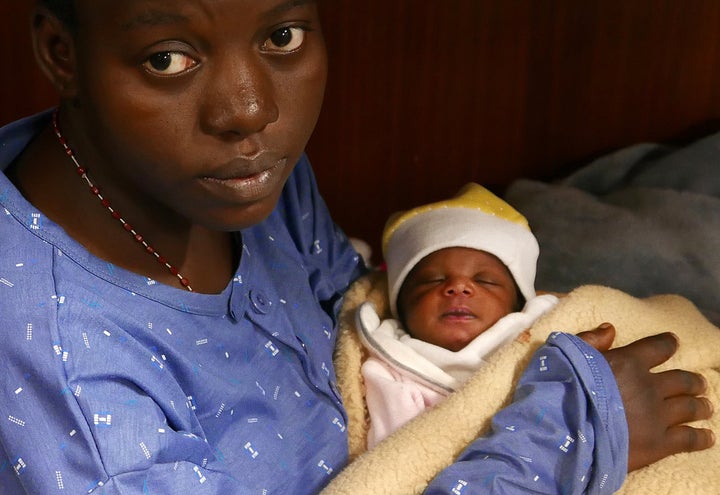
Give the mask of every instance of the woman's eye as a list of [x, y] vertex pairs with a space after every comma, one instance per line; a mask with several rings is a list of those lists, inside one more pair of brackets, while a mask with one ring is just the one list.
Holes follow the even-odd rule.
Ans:
[[159, 52], [152, 55], [143, 63], [143, 67], [152, 73], [165, 76], [170, 76], [179, 74], [196, 66], [198, 62], [189, 56], [181, 52], [165, 51], [167, 52]]
[[283, 27], [273, 32], [267, 40], [263, 43], [262, 48], [263, 50], [273, 52], [281, 52], [286, 53], [295, 51], [301, 47], [305, 38], [305, 30], [299, 27]]

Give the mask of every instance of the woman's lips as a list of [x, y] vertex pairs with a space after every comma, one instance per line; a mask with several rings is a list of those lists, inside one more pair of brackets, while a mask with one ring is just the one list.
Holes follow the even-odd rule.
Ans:
[[245, 175], [234, 175], [226, 177], [217, 177], [209, 176], [202, 179], [204, 180], [216, 183], [221, 184], [227, 187], [235, 188], [248, 187], [246, 186], [261, 184], [268, 181], [272, 176], [273, 171], [275, 167], [272, 167], [256, 173]]
[[287, 165], [287, 159], [283, 158], [272, 160], [265, 160], [258, 158], [252, 161], [244, 160], [234, 160], [212, 174], [203, 177], [199, 180], [208, 190], [229, 200], [246, 202], [263, 198], [274, 192], [285, 177], [284, 170]]

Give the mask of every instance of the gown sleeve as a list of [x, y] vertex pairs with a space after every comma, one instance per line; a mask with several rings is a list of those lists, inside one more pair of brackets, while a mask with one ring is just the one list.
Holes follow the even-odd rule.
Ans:
[[621, 398], [612, 372], [603, 355], [577, 337], [555, 332], [535, 354], [518, 384], [512, 403], [494, 416], [490, 433], [474, 441], [458, 458], [455, 463], [440, 473], [425, 491], [425, 495], [516, 494], [611, 494], [621, 487], [627, 471], [628, 445], [628, 430]]

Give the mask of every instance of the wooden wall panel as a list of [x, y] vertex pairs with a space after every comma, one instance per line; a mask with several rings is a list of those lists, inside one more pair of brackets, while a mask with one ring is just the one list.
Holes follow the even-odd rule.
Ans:
[[0, 0], [0, 66], [0, 126], [20, 117], [34, 113], [56, 104], [57, 100], [54, 90], [37, 67], [32, 50], [30, 36], [30, 25], [33, 0]]
[[[308, 149], [326, 200], [346, 233], [368, 239], [376, 249], [383, 223], [390, 212], [451, 195], [466, 181], [479, 181], [499, 191], [519, 176], [550, 179], [605, 152], [641, 141], [683, 141], [719, 129], [720, 103], [720, 2], [713, 0], [321, 0], [330, 60], [330, 79], [323, 114]], [[53, 105], [56, 97], [35, 66], [27, 32], [31, 0], [4, 0], [0, 2], [0, 51], [2, 55], [0, 124]]]
[[327, 201], [346, 232], [377, 242], [387, 213], [451, 195], [464, 183], [473, 179], [500, 190], [519, 175], [547, 180], [610, 150], [641, 141], [678, 141], [718, 129], [716, 121], [720, 114], [720, 2], [713, 0], [368, 0], [331, 0], [324, 2], [325, 30], [330, 52], [330, 83], [323, 115], [309, 149]]

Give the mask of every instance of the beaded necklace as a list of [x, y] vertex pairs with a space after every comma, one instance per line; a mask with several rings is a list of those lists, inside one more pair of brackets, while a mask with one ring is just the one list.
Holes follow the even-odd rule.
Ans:
[[114, 219], [118, 220], [126, 232], [128, 232], [145, 250], [149, 254], [154, 256], [158, 263], [165, 266], [171, 274], [177, 277], [181, 285], [189, 291], [194, 291], [191, 287], [188, 279], [181, 275], [176, 267], [174, 266], [152, 246], [125, 220], [117, 210], [112, 207], [108, 199], [101, 194], [100, 190], [91, 180], [85, 168], [80, 165], [75, 156], [74, 152], [69, 146], [66, 139], [61, 132], [58, 123], [58, 110], [56, 109], [53, 114], [52, 121], [54, 131], [67, 156], [71, 159], [75, 166], [77, 174], [85, 181], [88, 186], [91, 193], [98, 198], [101, 203], [109, 212]]

